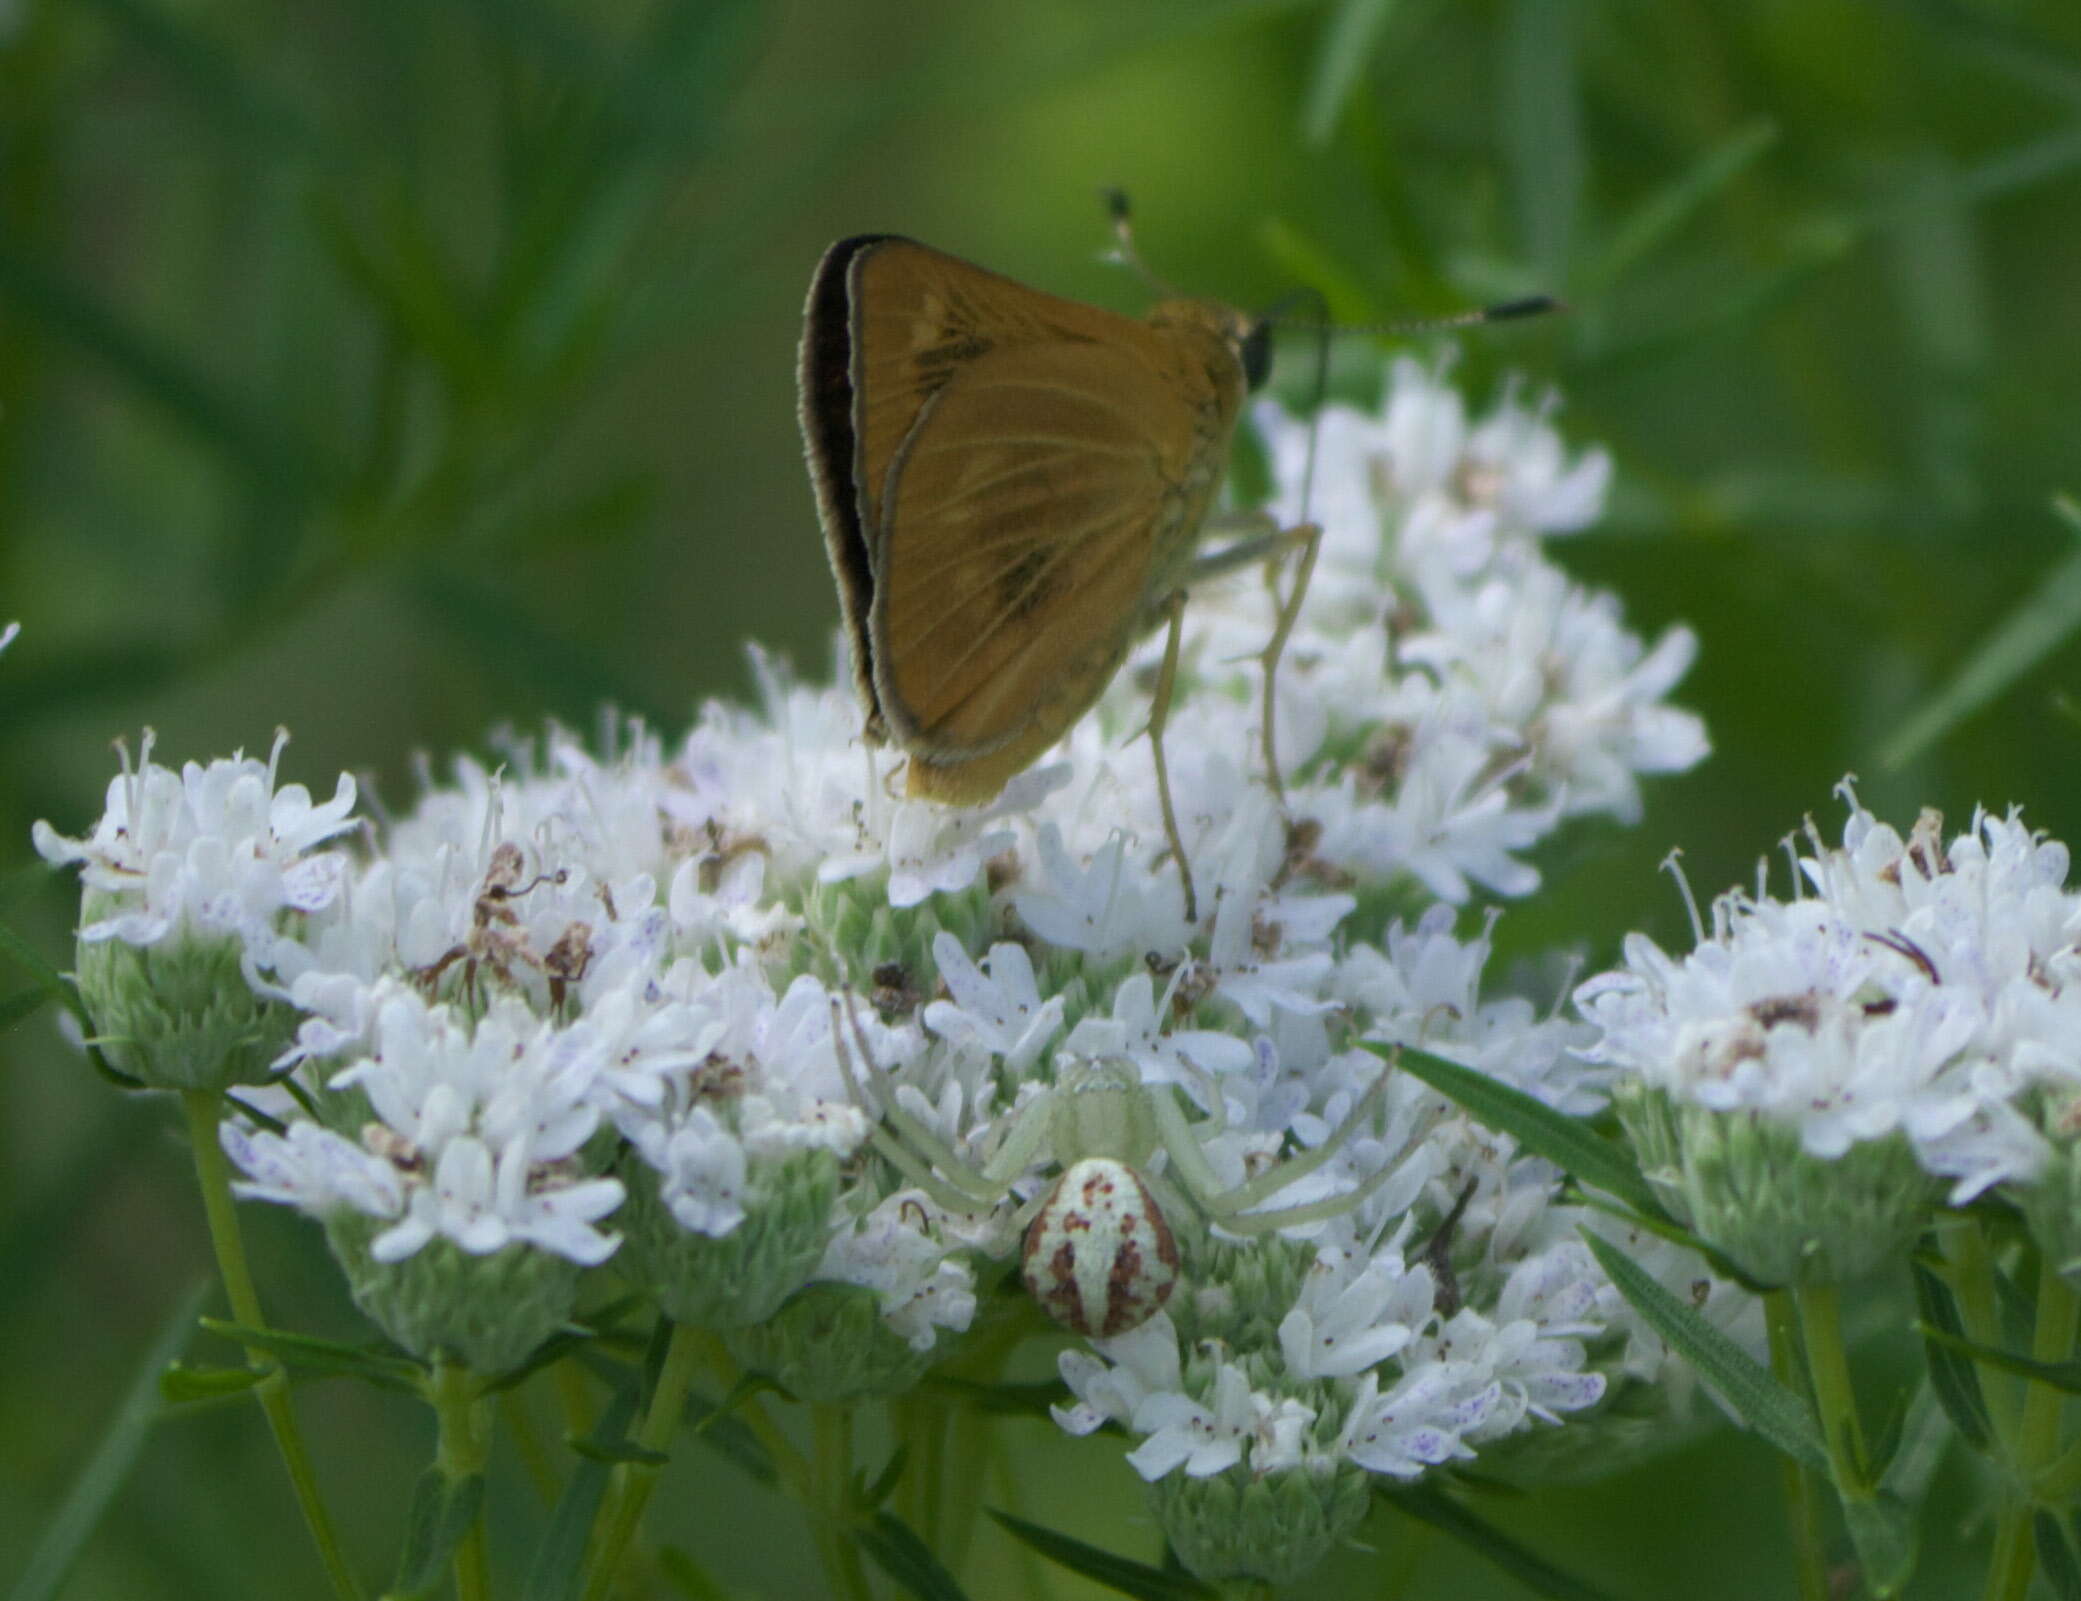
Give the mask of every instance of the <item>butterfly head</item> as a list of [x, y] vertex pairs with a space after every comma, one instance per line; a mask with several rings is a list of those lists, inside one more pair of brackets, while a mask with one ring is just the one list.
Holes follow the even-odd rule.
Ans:
[[1212, 335], [1228, 348], [1240, 368], [1246, 390], [1253, 393], [1262, 387], [1270, 373], [1272, 318], [1255, 316], [1212, 300], [1174, 299], [1161, 302], [1149, 311], [1147, 321], [1158, 327], [1187, 328]]

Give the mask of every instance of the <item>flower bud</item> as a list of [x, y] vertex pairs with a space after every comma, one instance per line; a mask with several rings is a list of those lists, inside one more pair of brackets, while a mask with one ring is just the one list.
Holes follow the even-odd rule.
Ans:
[[378, 1261], [369, 1247], [385, 1226], [382, 1220], [343, 1207], [326, 1218], [327, 1240], [346, 1277], [355, 1303], [399, 1345], [424, 1361], [455, 1361], [480, 1374], [499, 1374], [519, 1366], [571, 1317], [583, 1268], [564, 1257], [518, 1242], [484, 1255], [471, 1254], [448, 1239], [437, 1239], [397, 1261]]
[[1245, 1463], [1204, 1479], [1173, 1472], [1149, 1485], [1152, 1506], [1173, 1549], [1190, 1572], [1207, 1581], [1247, 1577], [1281, 1588], [1303, 1579], [1363, 1521], [1370, 1503], [1369, 1474], [1352, 1464], [1319, 1462], [1259, 1474]]
[[1858, 1143], [1834, 1158], [1822, 1159], [1804, 1150], [1799, 1130], [1755, 1110], [1720, 1111], [1674, 1101], [1666, 1091], [1633, 1081], [1616, 1087], [1613, 1102], [1658, 1194], [1671, 1212], [1758, 1282], [1773, 1286], [1842, 1284], [1903, 1257], [1930, 1217], [1940, 1190], [1902, 1133]]
[[618, 1168], [629, 1194], [616, 1220], [626, 1236], [616, 1264], [623, 1275], [654, 1295], [663, 1311], [677, 1322], [710, 1329], [729, 1329], [765, 1322], [812, 1276], [823, 1256], [831, 1236], [831, 1215], [839, 1185], [839, 1163], [830, 1150], [810, 1149], [750, 1162], [737, 1201], [744, 1215], [728, 1233], [709, 1234], [686, 1227], [661, 1198], [658, 1171], [631, 1152]]

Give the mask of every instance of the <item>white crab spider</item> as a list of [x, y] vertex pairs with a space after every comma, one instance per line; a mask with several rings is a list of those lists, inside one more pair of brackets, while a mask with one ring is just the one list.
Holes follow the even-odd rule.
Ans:
[[[1155, 1314], [1175, 1287], [1181, 1259], [1169, 1216], [1196, 1216], [1230, 1234], [1254, 1236], [1343, 1215], [1373, 1194], [1396, 1170], [1389, 1163], [1350, 1190], [1320, 1201], [1254, 1210], [1325, 1165], [1380, 1108], [1389, 1067], [1322, 1144], [1292, 1156], [1237, 1184], [1224, 1184], [1200, 1141], [1219, 1122], [1190, 1124], [1171, 1085], [1146, 1086], [1131, 1063], [1104, 1060], [1070, 1064], [1016, 1113], [996, 1150], [978, 1167], [887, 1093], [870, 1102], [833, 1016], [839, 1060], [847, 1081], [870, 1115], [878, 1115], [871, 1142], [905, 1177], [950, 1212], [977, 1217], [995, 1209], [1012, 1194], [1012, 1182], [1042, 1160], [1062, 1169], [1052, 1185], [1019, 1210], [1016, 1222], [1023, 1229], [1022, 1278], [1044, 1311], [1073, 1332], [1100, 1339], [1128, 1332]], [[1160, 1150], [1167, 1161], [1164, 1174], [1150, 1166]]]

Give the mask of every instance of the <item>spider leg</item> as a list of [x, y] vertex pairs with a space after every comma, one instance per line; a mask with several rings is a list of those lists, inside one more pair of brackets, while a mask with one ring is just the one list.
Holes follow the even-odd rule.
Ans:
[[1321, 1145], [1289, 1158], [1244, 1183], [1225, 1190], [1172, 1096], [1151, 1095], [1164, 1146], [1179, 1170], [1179, 1177], [1206, 1214], [1227, 1226], [1229, 1215], [1242, 1213], [1306, 1177], [1331, 1160], [1346, 1141], [1380, 1108], [1390, 1069], [1384, 1069], [1369, 1090]]
[[1264, 1211], [1216, 1215], [1214, 1220], [1218, 1227], [1230, 1233], [1252, 1235], [1305, 1225], [1342, 1215], [1361, 1205], [1402, 1169], [1404, 1163], [1391, 1163], [1382, 1166], [1356, 1187], [1318, 1201]]
[[984, 1164], [979, 1176], [1000, 1190], [1036, 1160], [1049, 1135], [1054, 1093], [1051, 1088], [1035, 1096], [1014, 1114], [1013, 1120], [998, 1148]]
[[[989, 1210], [1001, 1196], [1002, 1186], [993, 1184], [935, 1131], [901, 1105], [895, 1092], [870, 1097], [844, 1035], [849, 1024], [863, 1055], [872, 1061], [856, 1016], [834, 997], [831, 1001], [834, 1045], [842, 1076], [862, 1110], [879, 1120], [871, 1137], [876, 1150], [943, 1205], [965, 1213]], [[898, 1134], [916, 1150], [900, 1145]], [[960, 1196], [958, 1203], [948, 1201], [948, 1196]]]
[[909, 1181], [950, 1212], [968, 1216], [982, 1215], [992, 1210], [998, 1197], [972, 1193], [935, 1173], [931, 1167], [887, 1129], [877, 1126], [871, 1131], [870, 1142], [877, 1153], [887, 1160]]

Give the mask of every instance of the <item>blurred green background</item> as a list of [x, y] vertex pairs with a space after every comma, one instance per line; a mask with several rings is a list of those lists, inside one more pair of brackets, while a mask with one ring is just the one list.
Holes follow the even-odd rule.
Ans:
[[[627, 0], [0, 0], [0, 616], [25, 628], [0, 665], [0, 918], [60, 962], [76, 904], [28, 853], [32, 819], [77, 833], [97, 814], [114, 736], [156, 727], [162, 761], [258, 749], [289, 727], [288, 773], [326, 791], [342, 768], [409, 804], [414, 759], [615, 702], [677, 736], [703, 697], [744, 692], [747, 637], [826, 671], [836, 610], [799, 456], [791, 390], [800, 296], [822, 246], [850, 231], [904, 231], [1053, 291], [1136, 310], [1146, 291], [1102, 263], [1101, 183], [1134, 193], [1144, 254], [1170, 279], [1248, 305], [1312, 283], [1345, 320], [1431, 312], [1543, 288], [1567, 295], [1573, 315], [1466, 338], [1456, 369], [1479, 403], [1512, 371], [1563, 394], [1562, 430], [1617, 457], [1612, 515], [1561, 553], [1649, 634], [1688, 619], [1704, 650], [1680, 698], [1707, 716], [1717, 755], [1694, 775], [1655, 785], [1640, 829], [1577, 829], [1548, 860], [1549, 890], [1503, 919], [1507, 956], [1566, 946], [1601, 966], [1627, 926], [1681, 939], [1681, 911], [1654, 863], [1678, 844], [1702, 893], [1738, 878], [1809, 810], [1833, 829], [1842, 774], [1885, 816], [2023, 802], [2041, 827], [2081, 838], [2072, 679], [2080, 524], [2054, 498], [2081, 489], [2081, 9], [2068, 0], [1606, 0], [1446, 0], [650, 3]], [[169, 1115], [96, 1084], [39, 1012], [0, 1041], [0, 1579], [17, 1573], [206, 1253]], [[322, 1586], [255, 1417], [231, 1408], [163, 1427], [92, 1545], [75, 1597], [317, 1596]], [[1625, 1596], [1750, 1597], [1786, 1589], [1772, 1467], [1760, 1448], [1719, 1438], [1654, 1471], [1497, 1510], [1499, 1521]], [[382, 1572], [425, 1425], [404, 1403], [330, 1386], [307, 1395], [310, 1428], [366, 1572]], [[658, 1522], [752, 1594], [813, 1594], [795, 1513], [699, 1459], [677, 1465]], [[1131, 1474], [1034, 1426], [1017, 1436], [1026, 1513], [1151, 1556]], [[1384, 1515], [1322, 1592], [1507, 1599], [1531, 1592]], [[253, 1216], [276, 1311], [315, 1328], [355, 1327], [299, 1224]], [[1961, 1525], [1966, 1485], [1940, 1480], [1921, 1595], [1964, 1594], [1979, 1531]], [[1353, 339], [1337, 360], [1338, 387], [1362, 392], [1378, 348]], [[529, 1492], [514, 1473], [498, 1511], [524, 1523]], [[1281, 381], [1304, 383], [1308, 341], [1292, 341]], [[1014, 1566], [976, 1595], [1024, 1587]]]

